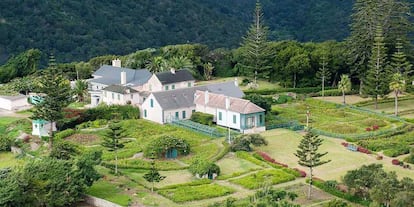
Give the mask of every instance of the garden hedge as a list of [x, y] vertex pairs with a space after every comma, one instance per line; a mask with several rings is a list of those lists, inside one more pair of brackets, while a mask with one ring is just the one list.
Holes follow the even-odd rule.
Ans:
[[[290, 92], [302, 94], [315, 93], [321, 91], [321, 87], [306, 87], [302, 88], [277, 88], [269, 89], [251, 90], [245, 90], [244, 92], [246, 95], [251, 94], [270, 95], [276, 94], [284, 92]], [[332, 87], [325, 87], [326, 90], [333, 89], [335, 89]]]
[[205, 125], [211, 126], [213, 124], [213, 120], [214, 116], [213, 115], [200, 112], [193, 112], [191, 116], [191, 121], [199, 123]]

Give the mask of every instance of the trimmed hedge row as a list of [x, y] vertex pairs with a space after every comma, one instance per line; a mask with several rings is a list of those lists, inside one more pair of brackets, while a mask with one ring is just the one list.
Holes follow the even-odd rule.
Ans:
[[196, 112], [192, 113], [190, 120], [194, 122], [196, 122], [205, 125], [211, 126], [213, 124], [213, 120], [214, 116], [213, 115], [200, 112]]
[[212, 183], [212, 180], [208, 179], [197, 179], [197, 180], [187, 183], [176, 184], [167, 186], [166, 186], [158, 189], [161, 190], [173, 189], [177, 188], [189, 186], [196, 186], [201, 185], [208, 184]]
[[[361, 107], [364, 106], [372, 105], [375, 103], [371, 100], [366, 100], [368, 101], [363, 101], [355, 104], [355, 106]], [[385, 103], [390, 103], [395, 101], [394, 98], [387, 98], [383, 99], [379, 99], [377, 102], [378, 104]], [[413, 100], [414, 98], [411, 96], [403, 96], [405, 97], [400, 97], [399, 96], [398, 101], [409, 100]]]
[[54, 137], [56, 140], [60, 140], [70, 136], [76, 133], [77, 131], [73, 129], [67, 129], [56, 133], [54, 136]]

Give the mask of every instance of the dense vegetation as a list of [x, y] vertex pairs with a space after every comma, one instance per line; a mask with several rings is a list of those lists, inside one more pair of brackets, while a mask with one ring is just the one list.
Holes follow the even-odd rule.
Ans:
[[[150, 1], [152, 0], [138, 1], [129, 0], [120, 2], [112, 0], [96, 1], [24, 1], [5, 0], [0, 2], [0, 63], [4, 63], [8, 56], [17, 54], [31, 48], [37, 48], [48, 53], [54, 50], [59, 61], [64, 62], [78, 61], [101, 55], [112, 54], [127, 54], [137, 50], [152, 47], [158, 47], [169, 44], [192, 43], [203, 43], [212, 48], [224, 47], [231, 48], [238, 46], [252, 19], [251, 14], [254, 7], [254, 0], [200, 0], [190, 1], [180, 0], [176, 1], [164, 0]], [[271, 29], [270, 39], [275, 40], [294, 39], [300, 41], [342, 40], [349, 34], [348, 24], [353, 1], [331, 0], [304, 1], [268, 0], [262, 0], [266, 22]]]

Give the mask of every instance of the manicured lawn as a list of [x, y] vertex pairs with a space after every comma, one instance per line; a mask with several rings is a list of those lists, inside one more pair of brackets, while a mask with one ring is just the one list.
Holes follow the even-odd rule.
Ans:
[[[272, 83], [265, 80], [258, 79], [257, 82], [259, 86], [258, 89], [269, 89], [280, 88], [279, 84], [277, 83]], [[216, 83], [231, 81], [234, 81], [236, 77], [228, 77], [224, 78], [218, 78], [213, 80], [207, 81], [200, 81], [195, 84], [197, 85], [202, 85]], [[245, 77], [237, 77], [238, 82], [239, 86], [242, 90], [245, 90], [250, 89], [246, 86], [243, 86], [242, 83], [243, 79], [247, 78]], [[254, 79], [253, 78], [249, 78], [249, 80], [254, 81]]]
[[[383, 103], [379, 103], [378, 105], [378, 109], [375, 109], [375, 105], [374, 104], [363, 107], [377, 112], [383, 112], [391, 114], [395, 113], [394, 112], [394, 103], [393, 101], [391, 102]], [[410, 110], [414, 110], [414, 99], [409, 99], [411, 100], [404, 100], [398, 101], [398, 111], [402, 113], [404, 113], [404, 111]], [[414, 112], [407, 114], [414, 114]], [[402, 116], [405, 117], [405, 115]]]
[[263, 168], [243, 159], [237, 158], [233, 153], [227, 155], [222, 159], [215, 163], [220, 167], [221, 173], [220, 175], [226, 176], [224, 175], [230, 175], [236, 173], [242, 173], [250, 171], [255, 169], [259, 169]]
[[[343, 97], [341, 96], [326, 96], [324, 97], [313, 97], [313, 99], [321, 100], [335, 103], [339, 104], [343, 104]], [[364, 101], [371, 100], [368, 98], [363, 98], [357, 95], [346, 95], [345, 99], [347, 104], [353, 104], [358, 103]]]
[[290, 181], [295, 180], [295, 176], [287, 173], [281, 170], [275, 169], [271, 169], [269, 170], [263, 170], [256, 173], [250, 174], [246, 176], [243, 176], [239, 178], [228, 180], [231, 182], [242, 186], [248, 189], [255, 189], [268, 185], [272, 185], [286, 182]]
[[21, 119], [23, 118], [13, 117], [0, 117], [0, 126], [4, 126], [9, 124], [17, 120]]
[[291, 120], [297, 120], [306, 126], [306, 114], [308, 110], [310, 113], [310, 117], [309, 124], [311, 127], [332, 133], [343, 134], [357, 134], [366, 133], [366, 128], [376, 125], [380, 127], [379, 130], [385, 130], [397, 127], [403, 125], [400, 122], [377, 115], [370, 114], [353, 109], [341, 107], [341, 105], [336, 105], [332, 103], [325, 102], [313, 99], [308, 99], [305, 101], [301, 101], [287, 105], [276, 105], [272, 106], [272, 110], [275, 110], [279, 112], [279, 116]]
[[[332, 161], [328, 163], [314, 168], [314, 175], [325, 180], [339, 180], [345, 175], [347, 171], [361, 167], [363, 165], [368, 165], [374, 163], [383, 164], [385, 169], [388, 170], [396, 171], [400, 178], [401, 177], [407, 176], [414, 179], [414, 173], [410, 170], [404, 169], [398, 166], [393, 166], [391, 163], [391, 159], [377, 160], [375, 155], [369, 155], [357, 152], [350, 151], [340, 144], [345, 140], [324, 137], [324, 141], [320, 148], [320, 152], [329, 152], [323, 159]], [[269, 144], [266, 146], [258, 148], [258, 150], [264, 151], [277, 161], [288, 164], [292, 168], [296, 167], [303, 170], [308, 173], [308, 168], [301, 167], [298, 163], [298, 159], [294, 154], [296, 151], [300, 141], [304, 134], [300, 134], [289, 130], [281, 129], [271, 130], [267, 131], [262, 134], [268, 140]]]
[[108, 182], [104, 180], [100, 180], [95, 182], [94, 183], [89, 189], [88, 189], [86, 193], [90, 195], [110, 201], [123, 206], [127, 206], [130, 200], [132, 199], [130, 195], [125, 194], [121, 188], [112, 183]]
[[216, 184], [205, 184], [207, 185], [189, 186], [184, 186], [172, 189], [159, 190], [158, 193], [176, 202], [184, 202], [188, 201], [199, 200], [216, 197], [222, 196], [230, 194], [234, 192], [234, 189]]
[[[190, 174], [188, 170], [177, 170], [175, 171], [159, 171], [159, 172], [162, 176], [166, 176], [166, 178], [160, 182], [159, 183], [155, 183], [155, 187], [157, 188], [161, 188], [167, 186], [177, 184], [186, 183], [190, 182], [196, 178]], [[140, 184], [145, 186], [149, 188], [152, 186], [152, 183], [147, 182], [143, 177], [147, 171], [141, 170], [127, 169], [123, 169], [125, 170], [121, 170], [124, 175], [134, 180]]]

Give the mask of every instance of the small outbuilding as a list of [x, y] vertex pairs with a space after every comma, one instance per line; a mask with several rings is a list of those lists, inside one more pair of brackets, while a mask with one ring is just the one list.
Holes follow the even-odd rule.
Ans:
[[0, 107], [1, 109], [5, 109], [10, 111], [14, 111], [26, 109], [30, 107], [31, 105], [28, 103], [27, 98], [25, 95], [17, 95], [15, 96], [0, 96]]
[[[45, 120], [39, 119], [32, 121], [32, 135], [38, 136], [41, 137], [47, 137], [51, 136], [49, 134], [51, 127], [51, 123]], [[53, 122], [52, 125], [52, 130], [55, 131], [57, 130], [55, 122]]]

